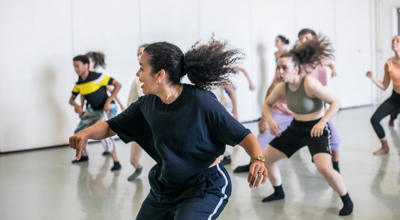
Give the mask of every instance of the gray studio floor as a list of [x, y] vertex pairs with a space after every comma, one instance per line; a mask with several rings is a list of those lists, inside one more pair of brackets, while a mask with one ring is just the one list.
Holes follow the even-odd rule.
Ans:
[[[147, 155], [143, 157], [144, 171], [140, 179], [130, 183], [126, 179], [133, 170], [129, 163], [129, 146], [118, 140], [118, 155], [123, 166], [121, 172], [113, 173], [109, 171], [113, 160], [101, 155], [103, 150], [101, 144], [97, 143], [89, 145], [90, 161], [87, 165], [73, 165], [69, 162], [73, 159], [74, 152], [66, 147], [44, 150], [0, 155], [0, 220], [16, 220], [25, 219], [34, 220], [53, 219], [57, 220], [104, 219], [134, 219], [142, 202], [149, 190], [147, 172], [154, 163]], [[393, 129], [387, 127], [388, 118], [383, 120], [391, 148], [390, 154], [383, 156], [373, 156], [372, 152], [378, 148], [378, 140], [369, 123], [369, 118], [376, 107], [367, 107], [340, 111], [334, 120], [342, 140], [340, 156], [342, 174], [355, 204], [354, 214], [343, 219], [400, 219], [400, 124], [397, 120]], [[339, 219], [337, 214], [341, 205], [340, 199], [328, 186], [311, 162], [308, 150], [304, 148], [288, 160], [281, 161], [279, 165], [281, 169], [284, 186], [286, 190], [286, 200], [267, 204], [261, 203], [261, 199], [273, 191], [268, 182], [257, 189], [249, 189], [245, 174], [237, 175], [232, 173], [233, 168], [248, 161], [243, 149], [236, 147], [233, 152], [233, 163], [226, 168], [231, 174], [233, 189], [229, 202], [219, 219], [330, 219]], [[256, 133], [256, 123], [245, 124]]]

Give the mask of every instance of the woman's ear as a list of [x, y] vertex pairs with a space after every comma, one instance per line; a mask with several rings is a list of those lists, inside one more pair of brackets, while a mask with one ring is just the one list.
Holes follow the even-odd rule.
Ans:
[[160, 82], [164, 81], [165, 80], [167, 76], [165, 71], [166, 70], [162, 69], [157, 73], [158, 76], [157, 81]]

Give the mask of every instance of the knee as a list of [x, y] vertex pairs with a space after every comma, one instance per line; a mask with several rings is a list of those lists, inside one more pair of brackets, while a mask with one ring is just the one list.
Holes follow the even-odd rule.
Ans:
[[370, 119], [371, 124], [373, 125], [379, 123], [380, 120], [379, 119], [376, 115], [373, 115]]
[[319, 167], [317, 168], [320, 174], [321, 173], [324, 177], [328, 177], [331, 176], [333, 171], [334, 171], [332, 167], [324, 166], [323, 167]]

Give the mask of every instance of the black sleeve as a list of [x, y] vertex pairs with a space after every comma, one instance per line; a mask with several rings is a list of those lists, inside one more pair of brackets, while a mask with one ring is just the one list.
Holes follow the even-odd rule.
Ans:
[[212, 136], [218, 140], [228, 145], [234, 146], [240, 143], [247, 135], [251, 133], [251, 131], [245, 127], [240, 123], [222, 106], [214, 95], [213, 96], [209, 95], [211, 96], [203, 105], [206, 109], [207, 120], [208, 126]]
[[137, 142], [154, 160], [158, 161], [159, 157], [154, 147], [153, 136], [149, 125], [145, 119], [141, 111], [140, 107], [144, 101], [143, 96], [137, 100], [137, 101], [133, 103], [124, 111], [118, 115], [113, 118], [108, 120], [107, 122], [110, 128], [120, 137], [123, 142], [128, 143], [132, 141]]
[[111, 77], [111, 75], [109, 80], [108, 85], [112, 85], [112, 82], [115, 80]]

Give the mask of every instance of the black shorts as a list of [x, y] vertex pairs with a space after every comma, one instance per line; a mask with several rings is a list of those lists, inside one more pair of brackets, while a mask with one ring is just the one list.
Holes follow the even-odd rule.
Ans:
[[305, 122], [293, 120], [287, 129], [282, 133], [280, 137], [274, 138], [270, 143], [271, 146], [278, 150], [282, 152], [289, 158], [297, 151], [302, 147], [307, 146], [312, 156], [318, 153], [326, 153], [331, 154], [330, 139], [330, 130], [328, 125], [325, 126], [322, 136], [318, 137], [311, 137], [311, 129], [320, 119], [312, 121], [307, 121]]

